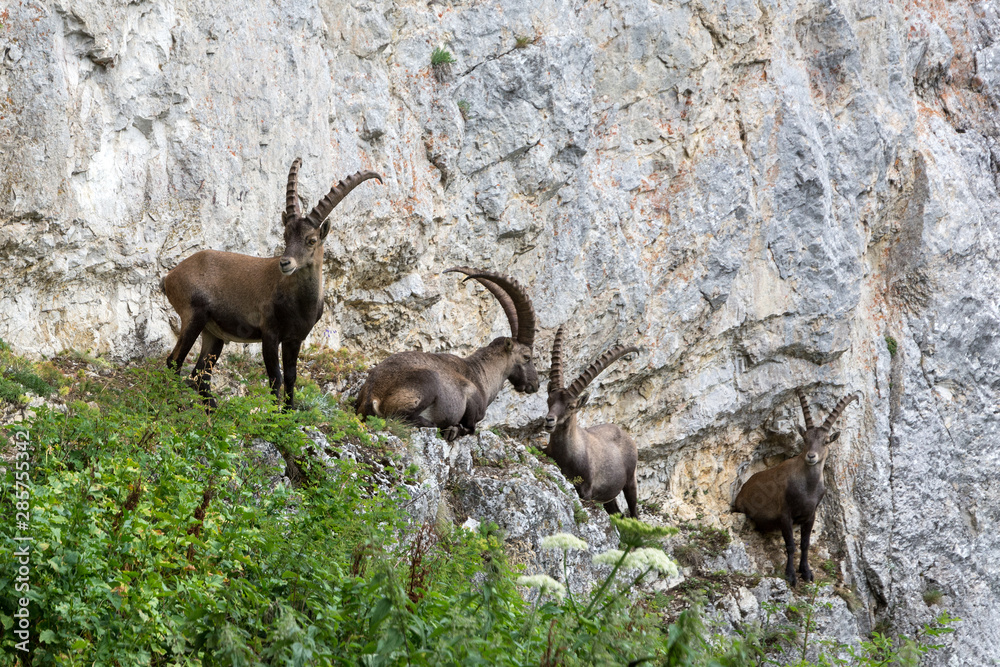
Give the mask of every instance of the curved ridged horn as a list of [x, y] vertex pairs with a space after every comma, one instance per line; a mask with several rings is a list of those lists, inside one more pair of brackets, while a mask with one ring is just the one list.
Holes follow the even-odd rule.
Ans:
[[555, 389], [562, 388], [563, 381], [561, 363], [561, 350], [563, 338], [563, 326], [561, 325], [557, 330], [553, 343], [550, 373], [550, 379], [548, 387], [549, 393]]
[[806, 429], [812, 429], [815, 427], [807, 400], [800, 388], [796, 388], [796, 394], [799, 400], [805, 421]]
[[[515, 309], [516, 318], [512, 318], [508, 315], [512, 329], [512, 333], [516, 330], [515, 340], [529, 347], [533, 346], [535, 331], [535, 313], [531, 301], [523, 287], [515, 280], [509, 276], [497, 274], [490, 272], [477, 270], [473, 273], [467, 274], [469, 278], [475, 279], [486, 286], [482, 279], [493, 282], [509, 295]], [[458, 271], [465, 273], [464, 267], [460, 268], [456, 267]]]
[[286, 192], [286, 221], [296, 220], [302, 217], [302, 214], [297, 194], [298, 178], [298, 172], [302, 162], [301, 158], [296, 158], [293, 162], [289, 171]]
[[631, 346], [618, 345], [604, 353], [587, 368], [572, 384], [569, 388], [569, 393], [578, 398], [583, 391], [593, 380], [599, 374], [615, 361], [626, 354], [639, 351], [637, 347]]
[[839, 401], [820, 428], [825, 431], [830, 431], [842, 412], [850, 402], [859, 398], [858, 392], [856, 392], [844, 397]]
[[511, 335], [516, 336], [518, 332], [518, 321], [517, 312], [513, 301], [507, 293], [495, 283], [485, 278], [481, 277], [482, 273], [477, 269], [466, 267], [453, 267], [443, 273], [454, 272], [464, 273], [467, 277], [463, 281], [474, 278], [482, 285], [490, 291], [500, 304], [503, 309], [511, 328]]
[[381, 176], [373, 171], [366, 170], [357, 172], [353, 175], [342, 180], [331, 188], [330, 192], [320, 200], [307, 216], [309, 221], [317, 229], [332, 211], [344, 198], [351, 191], [361, 183], [373, 178], [382, 183]]

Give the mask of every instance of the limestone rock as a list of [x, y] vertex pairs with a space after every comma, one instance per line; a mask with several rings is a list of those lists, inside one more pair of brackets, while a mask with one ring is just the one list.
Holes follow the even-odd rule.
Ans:
[[[300, 191], [307, 202], [359, 167], [378, 169], [387, 184], [356, 190], [336, 209], [326, 251], [326, 313], [311, 342], [363, 351], [376, 360], [403, 348], [467, 353], [508, 329], [496, 301], [441, 270], [460, 263], [509, 272], [531, 288], [540, 326], [535, 349], [543, 372], [556, 326], [567, 324], [566, 366], [579, 369], [617, 341], [640, 344], [644, 354], [598, 378], [583, 422], [616, 421], [630, 430], [640, 445], [640, 498], [661, 507], [667, 520], [703, 519], [720, 527], [739, 527], [727, 506], [741, 478], [794, 452], [795, 387], [804, 387], [825, 410], [847, 390], [865, 395], [842, 416], [817, 538], [862, 600], [861, 628], [882, 620], [910, 635], [933, 614], [921, 592], [937, 589], [964, 623], [929, 664], [979, 664], [992, 657], [1000, 636], [1000, 504], [997, 483], [1000, 390], [998, 186], [998, 15], [993, 3], [728, 0], [587, 2], [558, 0], [438, 4], [408, 0], [247, 2], [238, 13], [222, 2], [51, 2], [11, 3], [0, 32], [0, 338], [33, 355], [88, 348], [118, 358], [165, 354], [174, 339], [159, 279], [180, 260], [203, 247], [266, 255], [278, 251], [285, 175], [294, 157], [303, 156]], [[544, 395], [522, 396], [505, 389], [481, 426], [506, 425], [530, 434], [544, 410]], [[441, 45], [457, 60], [445, 82], [432, 76], [429, 55]], [[766, 567], [759, 537], [740, 529], [755, 568]], [[440, 451], [459, 470], [472, 455]], [[492, 481], [500, 494], [514, 483]]]

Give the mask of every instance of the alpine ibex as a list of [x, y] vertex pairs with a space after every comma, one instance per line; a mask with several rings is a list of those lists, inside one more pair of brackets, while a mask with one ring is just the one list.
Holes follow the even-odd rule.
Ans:
[[825, 493], [823, 471], [829, 450], [828, 445], [839, 438], [840, 432], [829, 433], [847, 405], [858, 397], [857, 392], [840, 399], [820, 428], [814, 425], [806, 397], [796, 389], [807, 428], [799, 430], [805, 444], [799, 455], [751, 476], [742, 487], [733, 504], [734, 511], [745, 514], [761, 532], [781, 529], [787, 555], [785, 575], [792, 587], [796, 585], [793, 526], [801, 524], [801, 553], [799, 571], [805, 581], [812, 582], [814, 578], [808, 562], [808, 551], [816, 510]]
[[285, 210], [282, 214], [285, 247], [281, 257], [263, 258], [212, 250], [203, 250], [182, 261], [164, 277], [162, 286], [171, 304], [180, 316], [181, 324], [178, 342], [167, 359], [167, 365], [179, 374], [185, 358], [200, 334], [202, 341], [200, 355], [191, 374], [210, 409], [217, 405], [210, 391], [211, 374], [226, 342], [261, 342], [263, 359], [271, 390], [277, 399], [282, 383], [282, 372], [277, 351], [281, 345], [281, 364], [284, 368], [285, 405], [290, 408], [293, 400], [297, 360], [301, 344], [321, 316], [323, 308], [323, 243], [330, 229], [329, 214], [350, 191], [368, 179], [382, 179], [375, 171], [360, 171], [338, 183], [303, 217], [297, 194], [298, 171], [302, 161], [298, 157], [292, 164], [288, 176]]
[[548, 395], [548, 411], [543, 428], [550, 433], [548, 455], [554, 459], [566, 477], [574, 481], [581, 499], [601, 502], [609, 514], [620, 514], [616, 499], [619, 493], [624, 492], [630, 516], [637, 519], [637, 448], [635, 442], [625, 431], [615, 424], [604, 424], [583, 428], [577, 424], [577, 410], [586, 403], [588, 396], [581, 394], [594, 378], [619, 358], [632, 352], [639, 352], [636, 347], [619, 345], [607, 351], [595, 361], [567, 388], [562, 387], [561, 351], [563, 330], [561, 325], [554, 338]]
[[411, 351], [393, 354], [371, 370], [359, 393], [355, 411], [363, 418], [394, 416], [418, 426], [440, 428], [447, 441], [473, 432], [506, 381], [510, 381], [516, 392], [535, 393], [539, 385], [537, 372], [532, 361], [532, 348], [535, 332], [535, 314], [531, 301], [524, 289], [511, 277], [466, 267], [454, 267], [445, 272], [461, 272], [485, 286], [499, 301], [509, 321], [512, 337], [500, 337], [464, 358], [450, 354]]

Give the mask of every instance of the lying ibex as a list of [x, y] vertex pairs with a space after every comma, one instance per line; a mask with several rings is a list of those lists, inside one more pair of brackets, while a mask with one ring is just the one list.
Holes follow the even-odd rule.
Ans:
[[806, 398], [800, 390], [796, 390], [807, 427], [798, 429], [805, 443], [799, 455], [774, 467], [754, 474], [742, 487], [733, 504], [734, 511], [745, 514], [761, 532], [781, 529], [787, 555], [785, 575], [792, 587], [797, 581], [794, 566], [794, 545], [793, 525], [801, 524], [801, 553], [799, 571], [806, 582], [813, 582], [813, 575], [808, 562], [808, 551], [816, 510], [825, 493], [823, 472], [828, 453], [828, 445], [839, 437], [840, 432], [829, 432], [847, 405], [859, 397], [856, 393], [846, 396], [839, 401], [822, 426], [815, 427]]
[[485, 415], [486, 410], [508, 379], [516, 391], [530, 393], [537, 392], [539, 381], [532, 360], [532, 348], [535, 330], [535, 314], [530, 300], [524, 289], [511, 277], [465, 267], [457, 267], [445, 271], [462, 273], [479, 282], [497, 298], [507, 316], [513, 337], [500, 337], [465, 358], [445, 353], [403, 352], [392, 355], [370, 370], [357, 398], [356, 411], [362, 418], [394, 416], [421, 427], [438, 427], [449, 442], [459, 436], [474, 433], [476, 425]]
[[637, 519], [637, 448], [635, 442], [625, 431], [615, 424], [604, 424], [583, 428], [577, 425], [577, 410], [585, 404], [588, 397], [581, 394], [594, 378], [619, 358], [639, 349], [620, 345], [607, 351], [594, 362], [567, 388], [562, 388], [561, 352], [563, 329], [561, 325], [554, 338], [548, 395], [548, 411], [544, 427], [550, 434], [548, 452], [568, 479], [573, 480], [581, 499], [601, 502], [609, 514], [620, 514], [616, 499], [623, 489], [630, 516]]
[[296, 158], [290, 168], [286, 193], [286, 209], [282, 214], [285, 248], [280, 257], [262, 258], [212, 250], [203, 250], [184, 260], [168, 273], [162, 284], [169, 301], [180, 316], [181, 324], [178, 342], [168, 357], [167, 365], [179, 374], [185, 358], [200, 334], [202, 339], [201, 352], [192, 374], [200, 393], [212, 409], [217, 404], [210, 392], [212, 370], [226, 342], [262, 342], [262, 355], [271, 390], [277, 399], [282, 382], [282, 370], [279, 364], [278, 349], [281, 345], [281, 363], [284, 367], [285, 404], [292, 407], [298, 354], [301, 344], [320, 317], [323, 309], [323, 243], [330, 229], [329, 214], [348, 193], [365, 180], [382, 178], [373, 171], [360, 171], [336, 184], [304, 218], [297, 195], [297, 178], [301, 160]]

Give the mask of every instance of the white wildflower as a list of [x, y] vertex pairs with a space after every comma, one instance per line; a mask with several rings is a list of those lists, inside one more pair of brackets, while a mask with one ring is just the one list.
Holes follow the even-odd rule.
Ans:
[[601, 564], [613, 566], [623, 557], [623, 551], [617, 549], [613, 549], [597, 555], [593, 557], [593, 562], [597, 564]]
[[[675, 576], [678, 572], [677, 566], [661, 549], [651, 548], [640, 548], [629, 552], [622, 564], [623, 568], [646, 571], [655, 570], [669, 576]], [[623, 551], [615, 549], [598, 555], [593, 558], [594, 563], [614, 566], [623, 557]]]
[[578, 550], [586, 550], [590, 547], [585, 541], [569, 533], [557, 533], [543, 538], [540, 543], [542, 548], [549, 549]]
[[540, 594], [553, 594], [561, 600], [565, 596], [566, 590], [565, 586], [548, 575], [541, 574], [530, 576], [521, 576], [516, 580], [516, 584], [522, 586], [539, 589]]
[[655, 570], [668, 576], [674, 576], [678, 574], [678, 569], [676, 563], [671, 560], [662, 550], [654, 548], [641, 548], [633, 551], [629, 560], [634, 563], [637, 568], [645, 570], [650, 569]]

